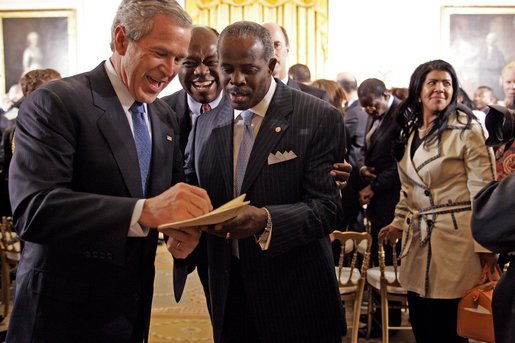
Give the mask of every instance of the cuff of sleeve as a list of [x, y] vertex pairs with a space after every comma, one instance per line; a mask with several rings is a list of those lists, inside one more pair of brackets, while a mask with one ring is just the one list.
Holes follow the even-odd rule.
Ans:
[[259, 245], [262, 250], [264, 251], [268, 250], [270, 244], [272, 233], [272, 219], [270, 213], [267, 209], [263, 207], [267, 214], [267, 223], [264, 231], [261, 235], [257, 236], [256, 237], [256, 241]]
[[130, 226], [128, 233], [128, 237], [145, 237], [147, 236], [149, 232], [149, 228], [141, 226], [138, 222], [140, 218], [142, 213], [145, 200], [146, 199], [141, 199], [136, 202], [131, 219]]

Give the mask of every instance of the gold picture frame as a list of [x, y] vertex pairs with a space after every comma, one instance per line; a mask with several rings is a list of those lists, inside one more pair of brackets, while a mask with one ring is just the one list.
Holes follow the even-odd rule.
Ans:
[[498, 98], [503, 99], [503, 93], [500, 81], [500, 74], [504, 65], [515, 59], [515, 7], [503, 6], [484, 7], [476, 6], [469, 7], [459, 6], [443, 6], [441, 13], [441, 39], [444, 58], [453, 65], [457, 73], [461, 86], [471, 98], [478, 87], [485, 85], [491, 87]]
[[77, 59], [76, 54], [76, 14], [74, 9], [62, 9], [46, 10], [30, 10], [0, 11], [0, 88], [1, 94], [5, 94], [10, 87], [18, 83], [20, 77], [28, 70], [43, 68], [54, 68], [64, 76], [70, 75], [76, 72]]

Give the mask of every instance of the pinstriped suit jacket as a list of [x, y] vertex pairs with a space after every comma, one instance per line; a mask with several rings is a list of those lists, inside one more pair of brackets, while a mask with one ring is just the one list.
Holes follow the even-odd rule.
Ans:
[[[329, 174], [333, 162], [342, 160], [343, 148], [340, 139], [343, 132], [343, 121], [338, 111], [323, 101], [294, 90], [279, 82], [276, 91], [256, 137], [241, 190], [255, 207], [268, 207], [273, 219], [273, 231], [269, 250], [263, 252], [253, 238], [239, 240], [241, 271], [252, 314], [262, 342], [339, 342], [345, 328], [328, 235], [336, 226], [341, 216], [340, 202], [334, 180]], [[200, 186], [206, 189], [215, 208], [233, 198], [233, 110], [226, 101], [209, 115], [199, 117], [194, 145], [196, 171]], [[219, 342], [223, 324], [231, 256], [231, 241], [206, 234], [206, 253], [198, 254], [208, 258], [210, 303], [215, 341]], [[271, 165], [267, 163], [269, 153], [292, 151], [299, 157], [291, 160]]]

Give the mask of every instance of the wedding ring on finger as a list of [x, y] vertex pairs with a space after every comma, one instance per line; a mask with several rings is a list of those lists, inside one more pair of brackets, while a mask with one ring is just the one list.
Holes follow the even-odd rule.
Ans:
[[225, 239], [226, 237], [226, 239], [230, 239], [231, 235], [230, 232], [227, 232], [226, 235]]

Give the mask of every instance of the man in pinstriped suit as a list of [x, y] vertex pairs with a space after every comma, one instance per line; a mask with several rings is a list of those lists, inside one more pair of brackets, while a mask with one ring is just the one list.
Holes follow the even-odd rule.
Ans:
[[[241, 112], [249, 109], [253, 111], [252, 130], [255, 138], [241, 188], [241, 193], [246, 193], [252, 205], [244, 206], [236, 217], [213, 227], [203, 228], [206, 239], [205, 251], [198, 249], [185, 260], [175, 259], [174, 284], [177, 298], [182, 291], [186, 274], [191, 272], [200, 259], [206, 258], [208, 271], [200, 275], [209, 275], [210, 310], [214, 332], [215, 342], [263, 342], [341, 342], [341, 336], [346, 333], [345, 321], [335, 276], [330, 243], [328, 235], [341, 220], [341, 204], [333, 177], [329, 173], [334, 162], [343, 160], [344, 149], [340, 144], [343, 133], [343, 121], [338, 111], [323, 101], [291, 89], [271, 76], [276, 62], [273, 56], [273, 43], [269, 32], [258, 24], [250, 22], [238, 22], [229, 26], [221, 33], [218, 44], [221, 79], [227, 99], [207, 116], [199, 116], [192, 162], [187, 168], [194, 167], [201, 188], [206, 189], [214, 206], [218, 207], [236, 195], [234, 188], [238, 156], [243, 135]], [[173, 254], [177, 248], [172, 239], [167, 245]]]

